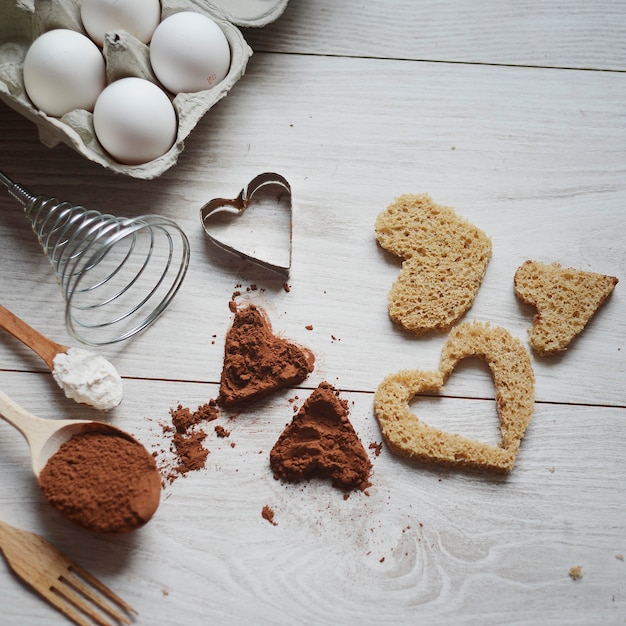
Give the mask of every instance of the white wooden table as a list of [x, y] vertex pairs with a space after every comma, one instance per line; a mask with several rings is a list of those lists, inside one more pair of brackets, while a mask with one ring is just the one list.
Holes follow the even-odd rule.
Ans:
[[[125, 378], [125, 399], [106, 416], [64, 399], [40, 360], [5, 332], [0, 335], [0, 387], [27, 410], [40, 416], [108, 418], [158, 452], [169, 445], [160, 427], [178, 403], [194, 408], [217, 395], [224, 336], [232, 318], [227, 304], [238, 284], [246, 299], [266, 309], [278, 333], [310, 347], [318, 357], [316, 369], [300, 390], [288, 390], [221, 422], [232, 434], [221, 440], [209, 429], [207, 467], [167, 486], [158, 513], [145, 528], [129, 536], [99, 537], [70, 526], [47, 505], [30, 472], [28, 448], [17, 431], [0, 424], [0, 516], [10, 524], [39, 532], [120, 593], [139, 611], [138, 624], [625, 624], [626, 616], [626, 334], [626, 3], [608, 0], [569, 3], [469, 1], [454, 2], [294, 0], [276, 23], [245, 36], [255, 51], [243, 80], [197, 125], [177, 165], [155, 181], [142, 181], [113, 175], [64, 147], [49, 149], [40, 144], [34, 125], [0, 105], [0, 169], [33, 190], [123, 216], [152, 212], [176, 218], [191, 240], [191, 264], [185, 283], [165, 316], [139, 338], [100, 350]], [[584, 332], [561, 357], [535, 360], [536, 409], [512, 474], [504, 478], [418, 466], [392, 456], [386, 447], [373, 461], [372, 488], [346, 499], [328, 484], [285, 485], [271, 477], [268, 452], [293, 413], [290, 397], [304, 398], [323, 379], [337, 386], [351, 403], [351, 421], [365, 445], [382, 440], [372, 409], [373, 392], [383, 377], [403, 367], [436, 368], [445, 335], [413, 339], [390, 324], [385, 296], [400, 267], [374, 243], [375, 216], [400, 194], [421, 192], [453, 208], [492, 237], [494, 253], [475, 304], [466, 317], [499, 324], [524, 341], [532, 314], [515, 300], [512, 283], [515, 270], [528, 257], [618, 276], [621, 283]], [[282, 280], [214, 252], [202, 231], [197, 211], [209, 198], [234, 196], [254, 176], [267, 170], [282, 173], [294, 187], [293, 265], [287, 293]], [[59, 343], [73, 344], [64, 327], [62, 297], [49, 265], [16, 202], [0, 198], [0, 284], [3, 304]], [[442, 398], [419, 404], [419, 414], [432, 425], [497, 443], [497, 426], [492, 383], [483, 366], [468, 362], [452, 376]], [[0, 561], [1, 624], [63, 624], [66, 620], [19, 582]], [[276, 526], [261, 517], [265, 504], [274, 510]], [[573, 581], [569, 569], [580, 564], [583, 578]]]

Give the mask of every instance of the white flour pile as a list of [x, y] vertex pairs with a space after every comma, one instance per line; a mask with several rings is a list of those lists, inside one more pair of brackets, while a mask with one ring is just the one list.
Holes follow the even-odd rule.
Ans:
[[72, 347], [65, 353], [60, 353], [54, 358], [52, 375], [67, 397], [81, 403], [89, 405], [102, 410], [107, 410], [115, 407], [121, 402], [123, 394], [122, 379], [111, 363], [102, 357], [86, 350]]

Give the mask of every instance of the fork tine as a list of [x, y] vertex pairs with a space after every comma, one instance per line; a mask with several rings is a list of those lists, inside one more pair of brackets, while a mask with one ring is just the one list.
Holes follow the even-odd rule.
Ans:
[[91, 624], [80, 615], [67, 600], [60, 595], [52, 588], [47, 589], [41, 588], [36, 590], [39, 594], [68, 618], [78, 626], [91, 626]]
[[[88, 597], [103, 610], [122, 623], [130, 623], [127, 617], [118, 612], [116, 608], [103, 600], [103, 596], [129, 614], [137, 614], [137, 611], [105, 585], [98, 579], [75, 563], [71, 563], [67, 573], [66, 580], [79, 591]], [[97, 590], [99, 594], [94, 593], [93, 589]], [[84, 581], [89, 585], [84, 585]]]
[[[15, 574], [75, 623], [80, 626], [89, 626], [94, 623], [86, 620], [85, 615], [101, 626], [111, 626], [104, 616], [112, 617], [118, 624], [130, 624], [129, 615], [137, 613], [133, 608], [91, 574], [79, 566], [52, 544], [38, 534], [13, 527], [0, 520], [0, 551]], [[94, 606], [101, 610], [102, 614], [94, 610]], [[118, 608], [123, 610], [126, 614], [121, 613]]]
[[[57, 585], [54, 585], [51, 589], [52, 593], [56, 594], [62, 599], [66, 601], [81, 612], [91, 620], [90, 624], [94, 623], [100, 626], [111, 626], [110, 622], [104, 618], [102, 614], [98, 613], [95, 609], [81, 594], [76, 592], [63, 578], [60, 578]], [[125, 617], [118, 614], [121, 621], [117, 623], [130, 624], [130, 621]]]

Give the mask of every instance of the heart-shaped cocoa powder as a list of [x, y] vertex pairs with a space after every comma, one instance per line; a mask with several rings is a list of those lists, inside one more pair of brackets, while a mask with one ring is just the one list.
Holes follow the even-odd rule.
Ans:
[[[505, 472], [512, 470], [523, 437], [534, 410], [534, 375], [529, 354], [520, 341], [509, 334], [505, 329], [477, 322], [462, 324], [452, 330], [444, 346], [438, 371], [403, 370], [386, 378], [379, 386], [375, 394], [374, 409], [386, 442], [394, 453], [424, 462]], [[441, 393], [448, 378], [459, 361], [467, 357], [478, 357], [487, 363], [493, 377], [496, 394], [496, 406], [500, 422], [501, 442], [499, 446], [490, 445], [430, 426], [418, 418], [410, 409], [409, 403], [416, 395], [426, 393]]]
[[372, 465], [362, 444], [349, 420], [348, 402], [339, 398], [337, 391], [328, 382], [322, 382], [312, 393], [280, 436], [270, 453], [270, 462], [275, 478], [293, 482], [297, 482], [315, 477], [328, 478], [332, 481], [333, 486], [347, 492], [357, 489], [365, 490], [370, 485], [369, 478]]
[[223, 407], [229, 407], [260, 398], [282, 388], [301, 383], [314, 368], [315, 357], [311, 351], [275, 335], [264, 312], [253, 304], [236, 311], [232, 325], [226, 336], [224, 362], [221, 376], [218, 403]]

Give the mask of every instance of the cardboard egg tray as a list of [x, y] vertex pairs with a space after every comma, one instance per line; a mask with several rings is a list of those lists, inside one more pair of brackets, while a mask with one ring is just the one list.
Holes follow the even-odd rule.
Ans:
[[[181, 11], [194, 11], [208, 16], [221, 27], [229, 43], [231, 54], [231, 66], [225, 79], [213, 88], [194, 93], [169, 94], [178, 116], [178, 130], [175, 144], [167, 153], [148, 163], [137, 165], [125, 165], [114, 160], [103, 149], [95, 136], [91, 112], [80, 110], [72, 111], [60, 118], [51, 117], [35, 108], [25, 92], [22, 69], [24, 58], [31, 43], [42, 33], [57, 28], [67, 28], [86, 34], [80, 19], [80, 0], [0, 0], [0, 99], [37, 125], [41, 142], [49, 148], [63, 142], [88, 159], [114, 172], [142, 179], [151, 179], [157, 177], [174, 165], [183, 149], [185, 140], [201, 119], [217, 102], [226, 96], [233, 86], [243, 75], [252, 52], [238, 27], [261, 27], [278, 18], [289, 0], [211, 0], [161, 0], [162, 19]], [[161, 87], [150, 66], [148, 47], [124, 31], [120, 30], [107, 33], [103, 50], [107, 68], [107, 79], [109, 83], [120, 78], [133, 76], [150, 80]]]

